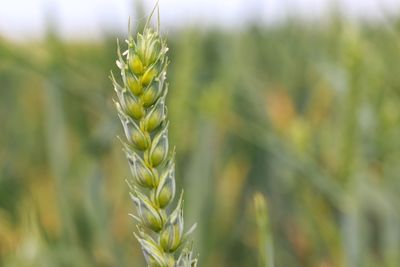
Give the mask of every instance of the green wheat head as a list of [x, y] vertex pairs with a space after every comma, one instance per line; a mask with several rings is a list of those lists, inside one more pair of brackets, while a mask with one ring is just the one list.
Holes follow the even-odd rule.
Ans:
[[166, 80], [167, 67], [169, 62], [166, 54], [168, 50], [165, 40], [160, 36], [159, 27], [155, 30], [148, 26], [148, 21], [144, 27], [143, 32], [137, 34], [135, 39], [131, 34], [126, 41], [128, 48], [122, 54], [118, 43], [118, 55], [117, 66], [121, 70], [122, 86], [116, 82], [115, 78], [111, 73], [111, 78], [118, 98], [115, 102], [119, 117], [122, 123], [126, 138], [122, 141], [133, 177], [127, 181], [131, 191], [130, 195], [136, 206], [136, 214], [132, 215], [137, 224], [137, 231], [135, 235], [141, 246], [148, 266], [153, 267], [193, 267], [197, 265], [197, 260], [193, 255], [190, 246], [184, 247], [188, 234], [194, 230], [194, 226], [184, 234], [183, 206], [183, 191], [180, 195], [176, 205], [171, 207], [176, 195], [174, 149], [170, 151], [168, 136], [168, 126], [166, 102], [168, 87]]

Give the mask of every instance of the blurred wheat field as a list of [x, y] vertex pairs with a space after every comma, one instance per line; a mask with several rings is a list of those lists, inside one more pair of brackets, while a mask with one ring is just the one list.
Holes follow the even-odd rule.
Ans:
[[[200, 266], [258, 266], [260, 238], [265, 236], [258, 231], [252, 196], [257, 190], [267, 198], [269, 230], [272, 237], [275, 266], [340, 267], [400, 267], [400, 220], [399, 215], [400, 191], [400, 20], [395, 18], [386, 24], [363, 23], [356, 25], [334, 15], [328, 23], [313, 25], [293, 19], [271, 27], [253, 25], [239, 31], [204, 29], [189, 27], [167, 34], [170, 53], [168, 110], [170, 118], [171, 145], [177, 145], [177, 183], [186, 189], [185, 215], [188, 225], [197, 221], [199, 226], [195, 233], [195, 250], [200, 252]], [[124, 179], [130, 175], [120, 143], [114, 136], [122, 134], [111, 99], [115, 96], [108, 78], [110, 67], [115, 69], [116, 36], [109, 35], [101, 41], [85, 42], [62, 41], [55, 32], [50, 31], [44, 41], [19, 43], [0, 38], [0, 267], [41, 266], [144, 266], [141, 251], [133, 237], [134, 225], [127, 215], [133, 208]]]

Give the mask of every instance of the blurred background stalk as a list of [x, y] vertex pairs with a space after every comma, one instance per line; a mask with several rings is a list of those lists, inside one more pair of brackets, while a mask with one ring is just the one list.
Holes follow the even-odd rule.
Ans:
[[274, 267], [274, 262], [273, 241], [268, 210], [267, 201], [261, 193], [255, 193], [253, 198], [254, 200], [255, 215], [257, 224], [258, 231], [259, 247], [259, 267]]

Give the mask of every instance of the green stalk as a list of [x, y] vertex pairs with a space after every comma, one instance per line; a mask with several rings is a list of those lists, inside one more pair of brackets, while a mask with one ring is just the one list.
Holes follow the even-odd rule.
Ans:
[[175, 179], [175, 165], [174, 150], [170, 151], [168, 137], [168, 126], [166, 102], [168, 87], [166, 80], [167, 67], [169, 62], [166, 54], [168, 50], [165, 40], [160, 36], [159, 29], [155, 30], [148, 26], [148, 20], [142, 33], [137, 34], [135, 39], [131, 34], [126, 41], [128, 45], [127, 50], [121, 54], [119, 44], [117, 65], [121, 71], [123, 85], [118, 84], [113, 75], [111, 77], [118, 98], [115, 102], [119, 117], [122, 123], [126, 138], [123, 143], [133, 177], [127, 182], [131, 189], [131, 197], [137, 208], [136, 214], [131, 215], [136, 220], [138, 232], [134, 234], [141, 245], [148, 267], [193, 267], [197, 265], [197, 259], [193, 257], [190, 246], [183, 247], [188, 235], [194, 230], [194, 226], [184, 234], [183, 206], [183, 191], [174, 209], [172, 205], [176, 194]]
[[270, 220], [269, 218], [267, 202], [265, 198], [261, 193], [258, 192], [253, 195], [257, 227], [259, 245], [258, 246], [259, 250], [259, 254], [258, 267], [274, 267], [274, 262], [273, 241], [272, 234], [270, 226]]

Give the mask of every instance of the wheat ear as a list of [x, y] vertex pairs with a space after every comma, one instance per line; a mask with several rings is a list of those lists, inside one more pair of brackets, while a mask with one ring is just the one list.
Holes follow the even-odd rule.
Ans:
[[138, 33], [135, 39], [130, 33], [127, 41], [127, 50], [121, 54], [119, 43], [117, 51], [118, 55], [117, 65], [121, 72], [123, 85], [120, 85], [111, 73], [111, 78], [118, 98], [115, 102], [119, 117], [122, 123], [126, 138], [122, 141], [133, 177], [127, 181], [131, 191], [131, 197], [136, 206], [137, 213], [131, 215], [137, 223], [137, 231], [135, 235], [142, 248], [148, 267], [193, 267], [197, 265], [197, 259], [192, 256], [191, 246], [183, 247], [189, 233], [194, 230], [194, 226], [184, 234], [183, 206], [183, 192], [181, 193], [175, 208], [171, 207], [176, 194], [175, 177], [175, 165], [174, 152], [170, 152], [168, 137], [168, 126], [166, 102], [168, 87], [166, 80], [167, 67], [169, 62], [166, 54], [168, 50], [165, 40], [160, 36], [159, 29], [154, 30], [146, 23], [142, 33]]

